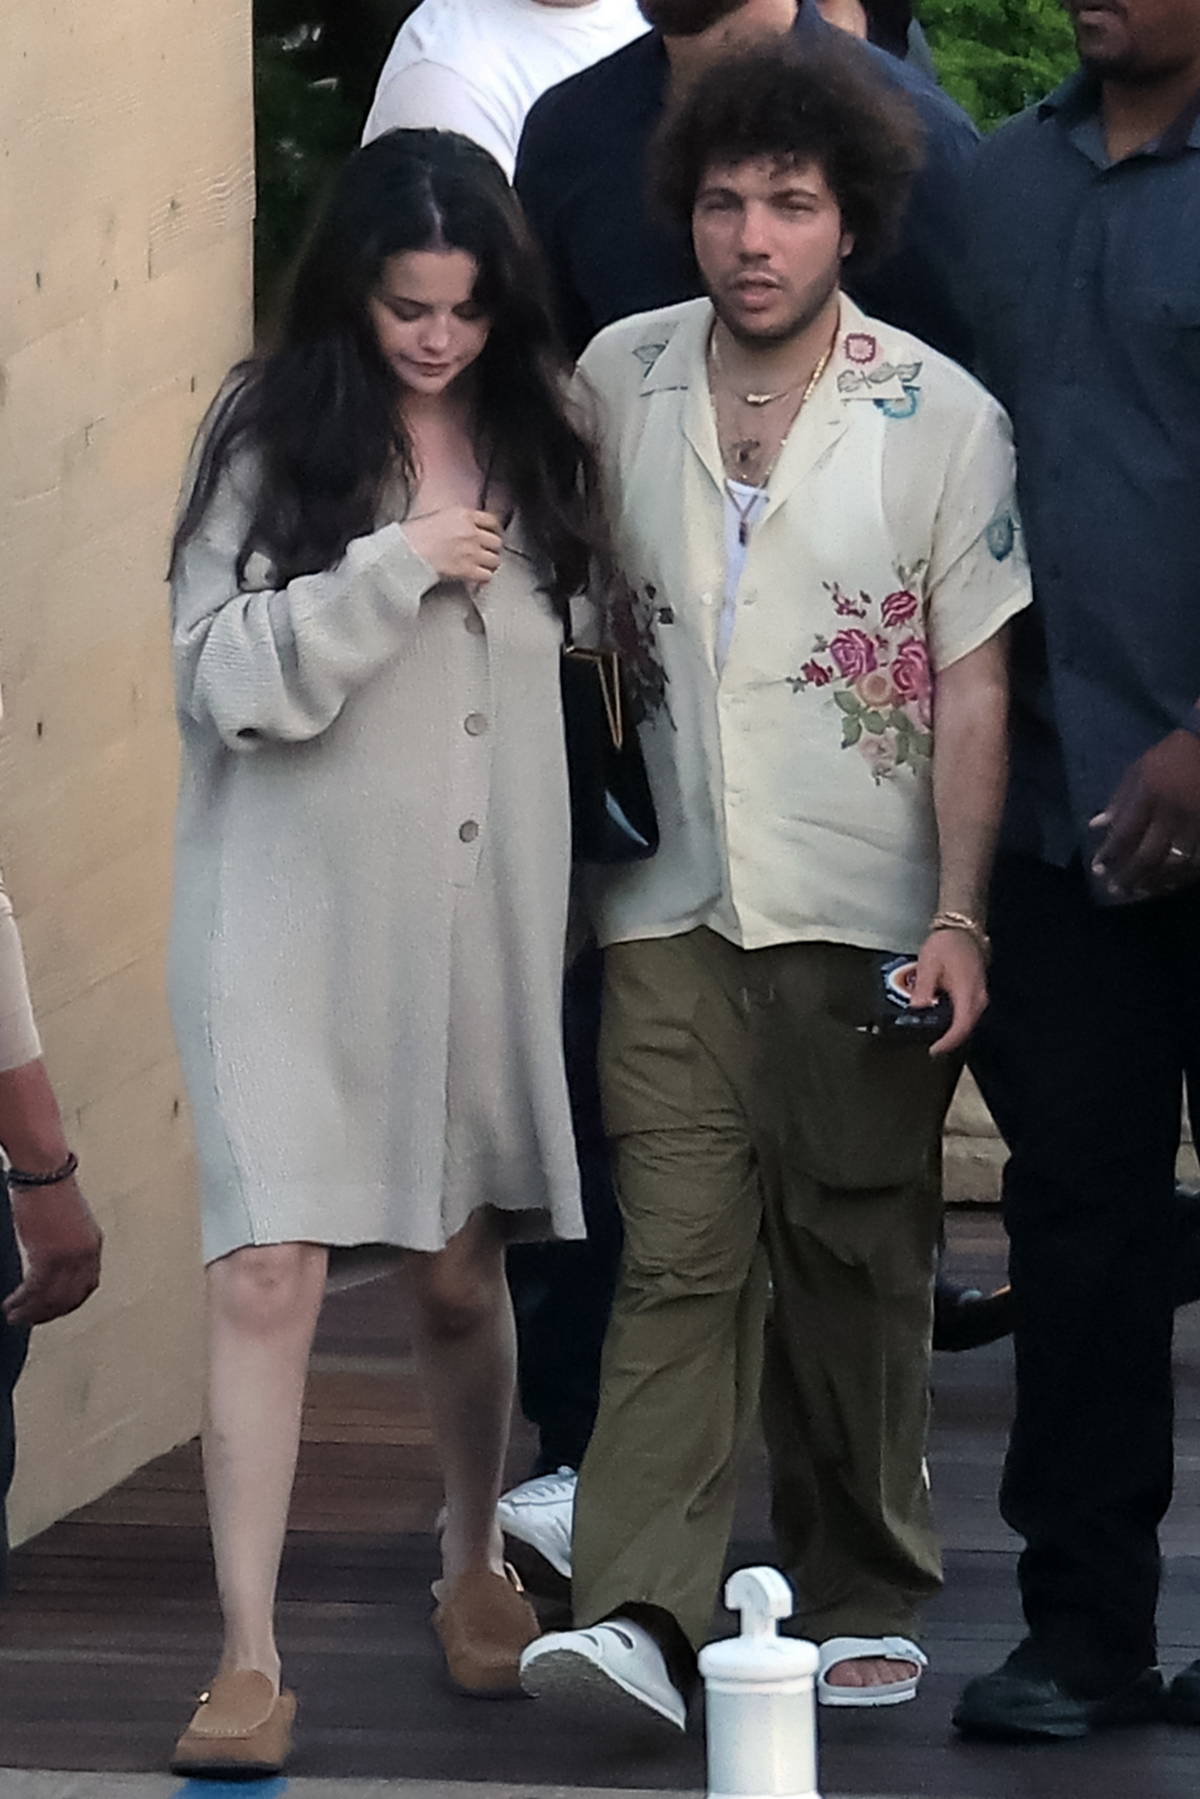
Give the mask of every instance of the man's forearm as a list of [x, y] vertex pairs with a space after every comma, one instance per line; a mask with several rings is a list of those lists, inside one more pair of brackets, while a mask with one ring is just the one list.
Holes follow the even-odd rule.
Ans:
[[38, 1060], [17, 1068], [0, 1071], [0, 1144], [13, 1167], [32, 1174], [48, 1173], [61, 1168], [68, 1158], [69, 1149], [58, 1104], [44, 1062]]
[[33, 1016], [20, 938], [5, 891], [0, 885], [0, 1146], [13, 1166], [29, 1173], [51, 1172], [66, 1161], [67, 1149], [59, 1108], [41, 1057], [41, 1047]]
[[984, 918], [990, 873], [1004, 800], [1007, 774], [1007, 676], [1003, 639], [994, 639], [939, 674], [936, 689], [933, 768], [934, 799], [939, 838], [939, 910], [955, 912], [980, 920]]

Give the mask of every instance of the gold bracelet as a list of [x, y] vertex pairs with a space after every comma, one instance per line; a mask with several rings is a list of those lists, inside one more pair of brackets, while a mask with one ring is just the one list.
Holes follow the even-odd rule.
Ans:
[[981, 922], [965, 914], [948, 910], [938, 910], [930, 921], [929, 934], [941, 930], [955, 930], [967, 935], [974, 941], [985, 963], [990, 960], [992, 946], [990, 938]]

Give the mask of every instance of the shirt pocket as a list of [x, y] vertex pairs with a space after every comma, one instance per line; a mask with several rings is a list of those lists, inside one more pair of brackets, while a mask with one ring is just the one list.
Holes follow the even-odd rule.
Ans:
[[1124, 291], [1119, 302], [1122, 310], [1149, 339], [1149, 346], [1152, 350], [1161, 348], [1175, 361], [1181, 374], [1200, 379], [1200, 270], [1194, 282], [1132, 284]]

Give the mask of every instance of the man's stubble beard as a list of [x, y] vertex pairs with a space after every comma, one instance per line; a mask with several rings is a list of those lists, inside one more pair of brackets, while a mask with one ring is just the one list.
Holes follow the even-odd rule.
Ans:
[[773, 329], [758, 331], [745, 329], [737, 320], [726, 315], [717, 299], [711, 295], [716, 316], [735, 343], [746, 349], [776, 349], [803, 336], [819, 317], [839, 288], [842, 274], [842, 265], [840, 260], [819, 288], [808, 293], [798, 311], [785, 323]]
[[1138, 61], [1136, 53], [1132, 51], [1124, 55], [1115, 55], [1110, 58], [1080, 55], [1081, 67], [1096, 80], [1132, 90], [1151, 89], [1170, 81], [1188, 66], [1186, 59], [1166, 65], [1146, 65]]
[[687, 37], [700, 35], [741, 9], [746, 0], [638, 0], [639, 9], [649, 25], [663, 35], [670, 37]]

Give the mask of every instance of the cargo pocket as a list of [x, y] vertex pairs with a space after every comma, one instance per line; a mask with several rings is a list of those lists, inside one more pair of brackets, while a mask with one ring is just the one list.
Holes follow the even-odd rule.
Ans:
[[795, 1162], [809, 1177], [824, 1186], [845, 1191], [893, 1189], [910, 1186], [926, 1174], [956, 1071], [928, 1055], [928, 1044], [873, 1035], [839, 1019], [827, 1015], [810, 1017], [793, 1039], [786, 1081], [776, 1086], [781, 1150], [786, 1161]]

